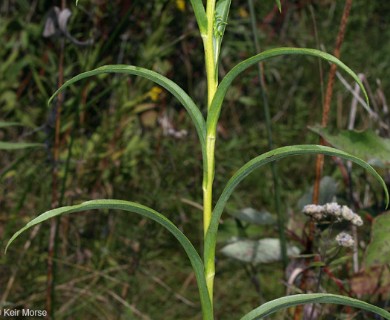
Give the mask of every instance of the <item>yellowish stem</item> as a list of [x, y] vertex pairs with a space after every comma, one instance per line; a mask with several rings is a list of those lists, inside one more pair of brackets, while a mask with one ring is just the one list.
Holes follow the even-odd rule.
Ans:
[[[207, 25], [207, 33], [202, 35], [204, 47], [205, 55], [208, 97], [207, 102], [207, 109], [209, 110], [218, 85], [218, 78], [216, 70], [215, 52], [213, 36], [214, 38], [214, 30], [215, 0], [208, 0], [207, 3], [206, 12], [208, 24]], [[203, 192], [204, 210], [203, 214], [204, 224], [204, 235], [206, 235], [209, 227], [212, 214], [212, 190], [214, 177], [215, 163], [215, 132], [207, 132], [206, 152], [207, 156], [207, 173], [204, 177], [203, 184]], [[212, 303], [213, 297], [213, 290], [215, 271], [215, 265], [214, 261], [205, 261], [205, 270], [206, 282], [210, 298]]]

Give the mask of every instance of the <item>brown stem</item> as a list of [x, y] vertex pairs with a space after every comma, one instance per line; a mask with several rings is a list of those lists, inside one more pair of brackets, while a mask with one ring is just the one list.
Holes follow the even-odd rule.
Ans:
[[[327, 127], [329, 117], [330, 109], [330, 105], [333, 94], [334, 79], [336, 74], [337, 66], [334, 64], [332, 64], [330, 69], [326, 92], [321, 124], [323, 128]], [[336, 58], [340, 58], [340, 51], [344, 38], [347, 22], [350, 12], [352, 4], [352, 0], [346, 0], [342, 17], [336, 41], [335, 49], [333, 54]], [[318, 205], [319, 197], [319, 189], [323, 166], [324, 160], [324, 156], [318, 154], [316, 164], [316, 178], [313, 193], [313, 203]], [[324, 146], [324, 142], [323, 138], [320, 138], [320, 144]]]
[[[52, 219], [51, 222], [49, 239], [48, 250], [47, 273], [46, 303], [47, 319], [53, 319], [54, 312], [53, 308], [54, 302], [54, 273], [55, 265], [54, 261], [55, 255], [55, 246], [58, 226], [59, 222], [58, 219]], [[63, 96], [61, 92], [58, 96], [56, 109], [55, 134], [55, 138], [53, 150], [53, 161], [52, 180], [51, 207], [53, 208], [58, 206], [58, 164], [60, 148], [61, 113], [63, 101]], [[64, 63], [64, 40], [60, 39], [60, 47], [58, 71], [58, 88], [64, 83], [64, 71], [63, 67]], [[66, 6], [65, 0], [62, 0], [62, 8], [63, 10]]]
[[[337, 68], [335, 64], [332, 64], [329, 73], [322, 116], [321, 124], [323, 128], [327, 128], [330, 110], [330, 104], [332, 99], [334, 82]], [[346, 27], [352, 4], [352, 0], [346, 0], [343, 13], [341, 20], [333, 54], [336, 58], [340, 58], [340, 51], [344, 38]], [[319, 200], [320, 186], [320, 182], [322, 175], [324, 160], [324, 155], [318, 155], [316, 160], [315, 171], [316, 176], [313, 191], [312, 204], [318, 204]], [[306, 247], [307, 253], [312, 251], [315, 229], [315, 226], [313, 222], [309, 222], [309, 226], [308, 237]], [[294, 320], [298, 320], [302, 318], [303, 314], [303, 308], [301, 306], [296, 308], [294, 315]], [[301, 288], [303, 291], [307, 291], [307, 275], [305, 271], [302, 279]], [[320, 141], [320, 145], [326, 145], [325, 141], [321, 136]]]

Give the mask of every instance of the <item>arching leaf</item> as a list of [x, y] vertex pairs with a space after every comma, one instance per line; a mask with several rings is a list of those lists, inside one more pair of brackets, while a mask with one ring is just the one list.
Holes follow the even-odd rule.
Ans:
[[354, 299], [349, 297], [331, 294], [317, 293], [315, 294], [300, 294], [282, 297], [268, 302], [253, 310], [240, 319], [243, 320], [249, 320], [260, 319], [278, 311], [286, 308], [309, 303], [324, 303], [335, 304], [353, 307], [368, 311], [381, 316], [385, 319], [390, 319], [390, 313], [385, 310], [360, 300]]
[[207, 120], [207, 128], [208, 132], [215, 132], [223, 100], [229, 87], [235, 78], [251, 66], [262, 61], [275, 57], [285, 55], [299, 55], [312, 56], [323, 59], [335, 64], [349, 74], [358, 84], [364, 94], [368, 103], [368, 96], [360, 79], [351, 69], [338, 59], [332, 55], [315, 49], [299, 48], [289, 48], [282, 47], [280, 48], [270, 49], [245, 60], [239, 63], [228, 72], [219, 85], [209, 110], [209, 114]]
[[261, 167], [273, 161], [276, 161], [293, 155], [314, 154], [321, 154], [339, 157], [353, 162], [361, 166], [374, 176], [380, 183], [384, 189], [386, 196], [386, 203], [388, 206], [389, 200], [389, 194], [385, 183], [380, 175], [368, 164], [364, 161], [345, 152], [330, 147], [315, 145], [298, 145], [294, 146], [281, 147], [265, 153], [249, 161], [234, 174], [227, 183], [218, 200], [213, 211], [209, 228], [207, 231], [205, 241], [205, 262], [214, 261], [215, 255], [216, 235], [218, 230], [219, 222], [221, 216], [224, 208], [230, 196], [238, 184], [247, 176], [256, 169]]
[[188, 239], [171, 221], [161, 214], [154, 210], [145, 206], [132, 202], [120, 200], [105, 199], [103, 200], [94, 200], [85, 202], [78, 205], [62, 207], [47, 211], [29, 222], [24, 227], [14, 234], [8, 242], [5, 251], [6, 251], [11, 243], [22, 233], [32, 227], [49, 219], [60, 215], [95, 209], [102, 209], [121, 210], [136, 213], [155, 221], [165, 228], [177, 239], [184, 249], [188, 256], [196, 276], [200, 295], [204, 319], [212, 320], [212, 308], [207, 288], [205, 279], [203, 262], [196, 250]]
[[[127, 65], [106, 65], [80, 74], [65, 82], [49, 99], [48, 104], [50, 104], [56, 96], [66, 88], [75, 83], [86, 78], [87, 78], [101, 74], [112, 73], [127, 74], [140, 76], [150, 80], [163, 87], [179, 100], [184, 107], [188, 112], [195, 126], [200, 141], [202, 152], [204, 166], [204, 170], [207, 170], [206, 159], [206, 148], [205, 144], [206, 128], [205, 121], [202, 114], [197, 106], [184, 90], [173, 81], [158, 73], [144, 68]], [[204, 173], [206, 176], [207, 172]]]

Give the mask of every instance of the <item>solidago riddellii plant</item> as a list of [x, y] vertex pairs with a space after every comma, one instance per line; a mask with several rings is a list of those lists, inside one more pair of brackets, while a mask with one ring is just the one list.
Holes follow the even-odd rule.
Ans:
[[[354, 72], [342, 62], [330, 54], [313, 49], [299, 48], [278, 48], [265, 51], [243, 61], [232, 68], [219, 82], [218, 73], [218, 64], [221, 45], [227, 22], [231, 0], [207, 0], [205, 7], [202, 0], [190, 0], [196, 19], [204, 47], [205, 66], [207, 78], [207, 113], [206, 118], [189, 95], [177, 84], [157, 72], [132, 65], [108, 65], [80, 74], [69, 80], [55, 92], [49, 100], [49, 105], [59, 93], [69, 86], [83, 79], [103, 73], [119, 73], [139, 76], [150, 80], [169, 91], [182, 105], [187, 111], [196, 129], [201, 147], [203, 163], [203, 218], [204, 224], [203, 260], [188, 238], [168, 219], [160, 213], [150, 208], [134, 202], [108, 199], [87, 201], [78, 205], [62, 207], [45, 212], [34, 219], [12, 236], [6, 248], [22, 233], [32, 227], [49, 219], [60, 215], [95, 209], [106, 209], [121, 210], [138, 214], [155, 221], [172, 233], [182, 246], [190, 261], [194, 272], [199, 290], [203, 320], [213, 320], [213, 290], [215, 271], [215, 257], [217, 233], [220, 219], [227, 201], [238, 184], [256, 169], [268, 163], [291, 156], [307, 154], [321, 154], [335, 156], [352, 161], [364, 168], [375, 177], [384, 188], [387, 202], [389, 198], [385, 183], [379, 174], [366, 162], [342, 151], [330, 147], [315, 145], [297, 145], [278, 148], [255, 157], [240, 168], [229, 180], [213, 207], [213, 185], [215, 166], [216, 129], [224, 98], [233, 80], [252, 65], [281, 55], [300, 55], [316, 57], [337, 65], [352, 77], [359, 85], [367, 100], [367, 95], [362, 83]], [[283, 297], [266, 303], [254, 309], [242, 317], [241, 320], [258, 319], [285, 308], [306, 303], [334, 303], [364, 309], [390, 320], [390, 313], [382, 309], [362, 301], [339, 295], [317, 293], [315, 294], [300, 294]], [[280, 0], [276, 2], [280, 10]]]

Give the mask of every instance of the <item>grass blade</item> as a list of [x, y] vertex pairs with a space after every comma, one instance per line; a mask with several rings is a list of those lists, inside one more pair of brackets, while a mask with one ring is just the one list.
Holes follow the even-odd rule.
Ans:
[[309, 303], [326, 303], [343, 305], [357, 308], [371, 312], [381, 316], [385, 319], [390, 319], [390, 313], [385, 310], [360, 300], [338, 295], [330, 294], [319, 293], [315, 294], [300, 294], [288, 296], [270, 301], [253, 310], [240, 319], [243, 320], [249, 320], [260, 319], [280, 310], [294, 306]]
[[278, 48], [267, 50], [243, 61], [234, 67], [228, 72], [219, 85], [209, 110], [209, 114], [207, 120], [207, 128], [208, 132], [215, 132], [223, 100], [229, 87], [235, 78], [251, 66], [259, 62], [275, 57], [286, 55], [299, 55], [312, 56], [323, 59], [327, 61], [335, 64], [349, 74], [358, 84], [364, 94], [364, 95], [368, 103], [368, 96], [360, 79], [350, 68], [334, 56], [316, 49], [298, 48], [290, 48], [286, 47], [284, 48]]
[[21, 124], [16, 122], [12, 122], [0, 121], [0, 128], [15, 126], [21, 126]]
[[1, 142], [0, 140], [0, 150], [19, 150], [29, 148], [44, 147], [44, 144], [38, 143], [34, 143], [16, 142]]
[[380, 183], [385, 190], [386, 198], [386, 204], [389, 205], [389, 194], [385, 183], [380, 175], [376, 172], [374, 168], [364, 161], [343, 151], [329, 147], [316, 145], [297, 145], [293, 146], [282, 147], [265, 153], [249, 161], [234, 174], [227, 183], [216, 204], [212, 215], [209, 228], [207, 231], [205, 242], [205, 263], [213, 262], [215, 257], [216, 236], [218, 229], [219, 221], [226, 203], [234, 190], [239, 183], [252, 172], [256, 169], [261, 167], [268, 163], [282, 159], [290, 156], [308, 154], [321, 154], [339, 157], [353, 162], [361, 166], [374, 176]]
[[102, 209], [121, 210], [136, 213], [155, 221], [165, 228], [177, 239], [184, 249], [190, 261], [196, 276], [201, 300], [203, 315], [204, 319], [211, 320], [213, 319], [213, 312], [206, 284], [204, 272], [204, 265], [198, 253], [189, 240], [171, 221], [161, 214], [154, 210], [145, 206], [132, 202], [120, 200], [105, 199], [103, 200], [94, 200], [85, 202], [78, 205], [62, 207], [47, 211], [29, 222], [24, 227], [14, 234], [8, 242], [5, 251], [6, 252], [10, 244], [22, 233], [32, 227], [49, 219], [60, 215], [95, 209]]

